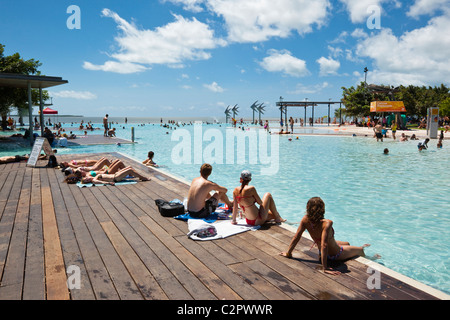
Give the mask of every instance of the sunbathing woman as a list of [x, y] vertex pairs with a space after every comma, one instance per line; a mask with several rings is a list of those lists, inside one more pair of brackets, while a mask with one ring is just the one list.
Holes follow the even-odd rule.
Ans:
[[[233, 209], [232, 224], [236, 224], [236, 218], [238, 210], [238, 205], [242, 208], [247, 224], [252, 225], [261, 225], [270, 220], [275, 219], [275, 222], [280, 223], [286, 221], [286, 220], [282, 218], [276, 208], [276, 206], [272, 196], [270, 193], [265, 193], [262, 200], [259, 196], [254, 186], [250, 186], [248, 185], [251, 180], [251, 172], [244, 170], [241, 174], [240, 180], [241, 186], [235, 188], [233, 192]], [[259, 210], [256, 204], [260, 205]]]
[[105, 165], [111, 165], [110, 161], [104, 157], [99, 160], [72, 160], [69, 162], [61, 162], [60, 165], [61, 167], [65, 168], [69, 167], [75, 169], [81, 167], [88, 167], [93, 168], [90, 170], [97, 170], [101, 168]]
[[140, 174], [134, 169], [130, 166], [124, 168], [113, 174], [109, 174], [101, 173], [103, 174], [98, 174], [94, 177], [90, 176], [86, 176], [81, 180], [83, 184], [87, 183], [100, 184], [106, 184], [115, 185], [116, 182], [120, 182], [128, 176], [136, 177], [143, 181], [149, 181], [150, 179]]
[[93, 166], [89, 167], [79, 167], [77, 170], [88, 172], [94, 171], [98, 173], [114, 173], [121, 169], [125, 168], [125, 166], [122, 161], [118, 159], [114, 160], [108, 164], [106, 164], [110, 162], [106, 158], [105, 160], [101, 159], [98, 163]]
[[336, 275], [340, 274], [340, 272], [329, 267], [328, 266], [328, 260], [345, 260], [357, 256], [365, 256], [364, 252], [364, 248], [370, 246], [369, 243], [359, 247], [355, 246], [351, 246], [348, 242], [336, 241], [334, 237], [333, 221], [324, 218], [325, 210], [325, 205], [322, 199], [318, 197], [313, 197], [307, 202], [306, 214], [301, 221], [297, 231], [290, 244], [287, 252], [285, 252], [279, 254], [288, 257], [292, 257], [292, 252], [301, 238], [304, 231], [307, 230], [319, 248], [320, 252], [321, 260], [324, 272], [329, 274]]

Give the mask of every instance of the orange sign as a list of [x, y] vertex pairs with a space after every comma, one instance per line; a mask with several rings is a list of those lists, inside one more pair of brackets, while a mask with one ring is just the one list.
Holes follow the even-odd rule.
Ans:
[[406, 109], [403, 102], [401, 101], [372, 101], [370, 107], [370, 112], [406, 112]]

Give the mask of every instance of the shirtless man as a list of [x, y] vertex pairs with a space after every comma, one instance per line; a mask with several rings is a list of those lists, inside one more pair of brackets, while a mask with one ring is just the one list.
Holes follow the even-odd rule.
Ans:
[[[232, 208], [232, 204], [226, 195], [227, 189], [213, 182], [208, 180], [208, 178], [212, 171], [212, 166], [209, 164], [202, 164], [200, 171], [201, 176], [193, 179], [188, 194], [188, 211], [191, 216], [195, 218], [203, 218], [214, 212], [219, 200], [225, 202], [229, 208]], [[216, 191], [211, 197], [210, 191]]]
[[377, 140], [378, 142], [381, 138], [382, 143], [383, 141], [382, 129], [383, 129], [381, 124], [379, 121], [375, 126], [373, 130], [375, 134]]

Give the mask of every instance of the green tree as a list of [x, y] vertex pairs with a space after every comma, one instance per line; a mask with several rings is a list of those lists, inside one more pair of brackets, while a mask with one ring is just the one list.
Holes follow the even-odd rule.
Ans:
[[445, 98], [447, 99], [442, 100], [440, 104], [439, 105], [439, 111], [441, 116], [450, 116], [450, 97]]
[[[449, 103], [447, 99], [450, 97], [449, 88], [442, 84], [435, 87], [416, 86], [410, 85], [406, 87], [401, 85], [393, 90], [388, 86], [381, 85], [377, 86], [370, 85], [367, 89], [362, 81], [357, 88], [352, 87], [348, 88], [342, 87], [343, 93], [343, 102], [345, 106], [345, 114], [349, 116], [365, 116], [370, 115], [370, 102], [376, 100], [384, 101], [393, 99], [404, 102], [406, 109], [406, 114], [412, 116], [416, 115], [422, 117], [427, 115], [427, 108], [434, 107], [440, 106], [445, 112], [447, 104]], [[388, 92], [395, 92], [393, 95]]]
[[367, 91], [364, 85], [364, 82], [360, 82], [362, 83], [355, 88], [353, 86], [349, 88], [342, 87], [343, 93], [343, 97], [342, 101], [345, 107], [345, 115], [353, 117], [364, 116], [368, 115], [370, 112], [370, 102], [373, 98], [373, 95]]
[[[342, 101], [345, 106], [345, 114], [352, 117], [365, 116], [370, 116], [370, 105], [371, 101], [378, 100], [389, 100], [387, 93], [375, 93], [370, 90], [366, 87], [364, 82], [362, 82], [356, 87], [358, 88], [350, 87], [351, 88], [342, 87], [343, 93], [343, 97]], [[383, 85], [379, 87], [385, 88]]]
[[[12, 73], [26, 75], [40, 75], [40, 71], [38, 69], [42, 64], [38, 61], [34, 59], [24, 60], [19, 53], [15, 53], [9, 56], [4, 56], [4, 45], [0, 44], [0, 73]], [[27, 89], [23, 88], [4, 87], [0, 87], [0, 114], [2, 118], [2, 128], [5, 129], [7, 124], [7, 116], [13, 107], [18, 108], [28, 108], [28, 94]], [[32, 98], [33, 104], [37, 104], [39, 100], [39, 94], [38, 90], [34, 89], [32, 91]], [[47, 91], [43, 91], [43, 97], [44, 101], [48, 99], [49, 96]]]

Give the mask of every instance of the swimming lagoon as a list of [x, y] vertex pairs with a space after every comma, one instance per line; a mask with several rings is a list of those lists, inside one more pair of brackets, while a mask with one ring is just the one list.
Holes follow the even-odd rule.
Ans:
[[[278, 145], [273, 145], [270, 134], [263, 132], [259, 139], [266, 135], [269, 148], [267, 155], [278, 150], [277, 170], [269, 174], [262, 174], [260, 170], [270, 164], [258, 161], [252, 165], [249, 154], [254, 146], [246, 145], [244, 150], [235, 143], [234, 149], [235, 159], [228, 164], [212, 163], [213, 169], [210, 179], [228, 188], [230, 197], [233, 189], [239, 185], [239, 173], [246, 168], [253, 172], [252, 182], [261, 196], [266, 192], [271, 192], [282, 216], [295, 226], [304, 214], [307, 200], [315, 195], [321, 197], [326, 205], [326, 217], [334, 221], [335, 236], [337, 240], [349, 241], [353, 245], [372, 244], [366, 251], [367, 256], [378, 254], [382, 256], [377, 262], [393, 270], [450, 294], [450, 279], [448, 267], [450, 263], [450, 207], [449, 203], [450, 181], [446, 175], [450, 162], [450, 149], [445, 140], [443, 149], [436, 149], [436, 140], [430, 141], [428, 150], [420, 152], [416, 149], [418, 141], [401, 142], [390, 139], [380, 142], [368, 137], [359, 137], [332, 135], [297, 135], [276, 136]], [[161, 169], [188, 182], [199, 174], [200, 165], [205, 159], [194, 152], [194, 143], [191, 146], [191, 163], [180, 163], [173, 151], [179, 149], [181, 141], [174, 138], [182, 133], [189, 133], [193, 143], [195, 138], [195, 126], [164, 128], [157, 124], [126, 124], [116, 125], [118, 138], [131, 139], [131, 126], [135, 129], [136, 144], [58, 148], [58, 154], [68, 154], [110, 152], [120, 152], [142, 162], [150, 150], [155, 152], [154, 161], [161, 165]], [[203, 124], [201, 141], [203, 153], [215, 140], [210, 138], [203, 141], [209, 131], [221, 132], [224, 139], [229, 131], [241, 130], [218, 124], [209, 125]], [[238, 163], [237, 156], [243, 153], [247, 154], [244, 163]], [[390, 150], [388, 155], [383, 154], [384, 147]], [[246, 126], [245, 130], [257, 130]], [[84, 133], [73, 130], [77, 134]], [[102, 134], [98, 131], [93, 134]]]

